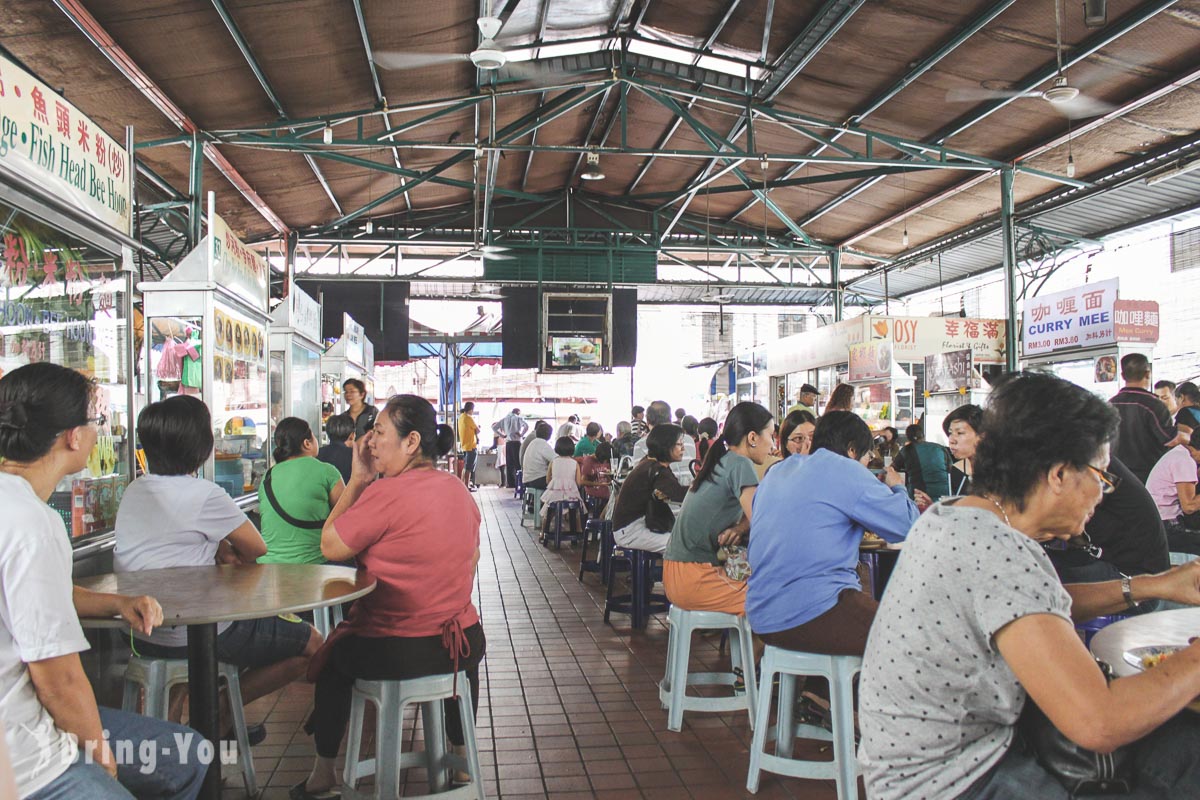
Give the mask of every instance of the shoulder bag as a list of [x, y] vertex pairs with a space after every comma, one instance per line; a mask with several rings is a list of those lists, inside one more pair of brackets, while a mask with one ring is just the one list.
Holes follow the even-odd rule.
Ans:
[[[1067, 789], [1071, 798], [1093, 795], [1129, 794], [1133, 787], [1135, 743], [1126, 744], [1107, 754], [1097, 753], [1079, 746], [1061, 733], [1032, 699], [1028, 699], [1018, 723], [1019, 730], [1037, 762]], [[1113, 678], [1111, 667], [1097, 658], [1097, 664], [1110, 682]]]
[[306, 530], [319, 530], [323, 528], [325, 520], [319, 520], [305, 521], [297, 519], [284, 511], [274, 494], [271, 482], [271, 474], [272, 470], [268, 470], [263, 479], [263, 486], [268, 502], [277, 515], [285, 522], [294, 527]]
[[654, 488], [662, 469], [661, 465], [653, 464], [648, 471], [649, 476], [650, 488], [645, 515], [645, 524], [648, 530], [659, 533], [669, 533], [673, 528], [675, 517], [668, 503], [656, 497]]

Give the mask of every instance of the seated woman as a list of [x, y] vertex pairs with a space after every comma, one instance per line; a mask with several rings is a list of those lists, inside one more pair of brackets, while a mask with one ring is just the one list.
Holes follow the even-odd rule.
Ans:
[[321, 551], [321, 528], [345, 487], [338, 469], [315, 458], [318, 451], [316, 440], [308, 423], [300, 418], [288, 417], [278, 422], [273, 435], [275, 464], [267, 473], [258, 489], [262, 536], [268, 551], [257, 559], [259, 563], [294, 564], [322, 564], [327, 562]]
[[620, 459], [627, 456], [632, 457], [635, 441], [632, 426], [628, 421], [621, 421], [617, 423], [616, 436], [612, 443], [613, 450], [615, 458]]
[[946, 447], [925, 441], [924, 432], [920, 424], [909, 424], [905, 431], [906, 442], [893, 462], [894, 469], [904, 473], [909, 495], [922, 510], [950, 493], [950, 470], [952, 466], [950, 452]]
[[1073, 627], [1073, 622], [1127, 610], [1131, 604], [1154, 597], [1200, 605], [1200, 562], [1166, 572], [1117, 581], [1062, 586], [1040, 543], [1077, 535], [1097, 504], [1115, 485], [1106, 468], [1120, 418], [1110, 405], [1084, 389], [1048, 374], [1016, 374], [993, 386], [981, 426], [971, 497], [944, 501], [924, 514], [912, 529], [883, 600], [868, 643], [860, 687], [861, 761], [869, 797], [884, 800], [916, 797], [977, 800], [1020, 797], [1066, 800], [1069, 792], [1021, 746], [1017, 722], [1027, 701], [1035, 702], [1055, 726], [1078, 746], [1104, 753], [1137, 740], [1137, 798], [1191, 798], [1200, 796], [1200, 722], [1179, 712], [1200, 693], [1200, 642], [1191, 645], [1154, 670], [1108, 682]]
[[597, 444], [595, 453], [580, 458], [580, 470], [585, 497], [588, 501], [596, 518], [601, 515], [610, 498], [611, 490], [612, 448], [609, 443], [602, 441]]
[[[0, 379], [0, 556], [0, 741], [6, 740], [9, 758], [0, 763], [0, 797], [33, 800], [128, 800], [136, 796], [188, 800], [197, 796], [208, 767], [198, 756], [199, 735], [186, 727], [122, 711], [99, 708], [78, 653], [89, 649], [78, 616], [122, 617], [144, 635], [162, 622], [162, 609], [153, 598], [102, 594], [71, 586], [72, 560], [70, 538], [60, 514], [46, 503], [61, 480], [85, 468], [105, 419], [94, 409], [95, 387], [78, 371], [47, 362], [18, 367]], [[118, 743], [130, 748], [119, 765], [112, 749]]]
[[718, 548], [742, 543], [749, 529], [753, 497], [759, 481], [754, 468], [766, 460], [774, 444], [775, 427], [771, 413], [757, 403], [743, 402], [733, 407], [726, 419], [723, 432], [713, 443], [676, 519], [664, 557], [663, 582], [669, 600], [684, 609], [744, 614], [746, 584], [727, 577], [718, 559]]
[[576, 501], [579, 505], [578, 510], [569, 514], [569, 525], [572, 531], [583, 531], [583, 496], [580, 490], [583, 479], [579, 463], [573, 456], [575, 449], [575, 442], [568, 436], [560, 436], [556, 441], [554, 448], [556, 456], [548, 467], [546, 489], [541, 498], [542, 532], [547, 534], [552, 523], [550, 511], [551, 504], [557, 502]]
[[798, 409], [788, 413], [779, 429], [780, 453], [782, 458], [786, 459], [791, 455], [808, 455], [811, 451], [813, 433], [816, 427], [816, 419], [809, 411]]
[[526, 488], [543, 490], [547, 489], [547, 475], [550, 463], [556, 458], [555, 448], [548, 444], [552, 429], [549, 423], [539, 419], [530, 435], [530, 439], [521, 455], [522, 484]]
[[1200, 428], [1191, 432], [1186, 443], [1177, 445], [1161, 457], [1150, 472], [1146, 485], [1156, 504], [1163, 522], [1170, 550], [1176, 552], [1200, 554], [1200, 496], [1197, 492], [1197, 465], [1200, 461]]
[[965, 404], [954, 409], [943, 419], [942, 428], [947, 437], [948, 447], [954, 462], [950, 470], [950, 496], [964, 496], [970, 493], [970, 480], [973, 473], [973, 463], [983, 412], [982, 408], [973, 404]]
[[696, 450], [699, 463], [696, 467], [698, 471], [703, 462], [712, 443], [717, 437], [720, 431], [720, 427], [716, 420], [711, 417], [705, 417], [698, 422], [697, 429], [697, 437]]
[[672, 424], [663, 424], [655, 427], [647, 436], [647, 457], [637, 464], [622, 483], [613, 512], [612, 521], [615, 543], [618, 547], [637, 549], [660, 553], [664, 552], [670, 539], [670, 532], [651, 531], [646, 525], [645, 516], [650, 498], [653, 493], [661, 500], [673, 503], [681, 503], [687, 495], [687, 489], [680, 484], [670, 468], [671, 464], [682, 459], [684, 449], [682, 428]]
[[793, 650], [841, 655], [862, 655], [878, 605], [873, 597], [863, 592], [856, 570], [864, 529], [893, 542], [903, 540], [920, 513], [905, 492], [904, 477], [889, 467], [884, 471], [885, 486], [865, 466], [872, 453], [873, 440], [868, 425], [853, 412], [837, 411], [825, 413], [815, 427], [812, 454], [805, 458], [789, 458], [773, 468], [755, 495], [748, 556], [751, 568], [745, 609], [753, 631], [767, 644]]
[[[148, 405], [139, 416], [136, 431], [150, 470], [126, 489], [117, 512], [114, 571], [119, 573], [162, 568], [224, 564], [252, 564], [268, 551], [261, 535], [225, 491], [212, 482], [194, 476], [211, 454], [214, 443], [209, 409], [196, 397], [181, 395]], [[302, 677], [323, 640], [314, 628], [303, 622], [274, 617], [218, 624], [217, 656], [220, 661], [247, 669], [241, 677], [242, 698], [245, 705]], [[163, 627], [149, 635], [134, 629], [138, 652], [151, 658], [187, 658], [187, 629], [181, 626]], [[264, 732], [259, 728], [250, 739], [261, 741]]]
[[[316, 665], [315, 707], [304, 729], [314, 736], [317, 756], [309, 778], [291, 789], [292, 798], [305, 798], [325, 792], [336, 784], [335, 761], [349, 720], [351, 695], [355, 679], [394, 681], [466, 670], [474, 709], [478, 709], [479, 685], [478, 668], [486, 647], [478, 613], [471, 600], [480, 541], [480, 512], [467, 489], [456, 476], [436, 469], [436, 458], [451, 451], [456, 439], [451, 427], [438, 424], [432, 405], [413, 394], [392, 397], [379, 414], [373, 431], [357, 443], [352, 477], [326, 523], [322, 536], [322, 550], [331, 561], [357, 560], [378, 583], [375, 591], [356, 601], [345, 623], [338, 627]], [[466, 743], [456, 701], [445, 702], [448, 736], [457, 749]]]

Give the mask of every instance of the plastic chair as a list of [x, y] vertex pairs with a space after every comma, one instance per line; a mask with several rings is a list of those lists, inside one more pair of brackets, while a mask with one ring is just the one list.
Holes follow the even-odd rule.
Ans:
[[[668, 712], [668, 730], [680, 732], [685, 711], [708, 711], [717, 712], [745, 710], [749, 713], [751, 728], [755, 726], [756, 702], [757, 689], [753, 679], [754, 658], [751, 629], [745, 617], [727, 613], [707, 611], [691, 611], [673, 605], [669, 614], [670, 631], [665, 674], [659, 685], [659, 699]], [[726, 630], [732, 633], [731, 659], [733, 668], [742, 669], [746, 675], [745, 691], [728, 696], [691, 696], [686, 694], [688, 686], [733, 686], [737, 677], [731, 672], [689, 672], [691, 637], [695, 630]]]
[[1090, 648], [1090, 643], [1095, 634], [1112, 623], [1128, 618], [1128, 615], [1122, 614], [1116, 614], [1096, 617], [1076, 625], [1075, 629], [1083, 638], [1085, 646]]
[[[603, 564], [605, 529], [608, 528], [611, 532], [611, 521], [606, 519], [593, 519], [588, 520], [585, 525], [585, 531], [583, 535], [578, 580], [582, 582], [585, 572], [603, 573]], [[597, 544], [597, 554], [595, 559], [588, 558], [590, 544], [594, 533]]]
[[547, 547], [551, 540], [549, 530], [553, 528], [553, 541], [555, 549], [559, 549], [564, 538], [573, 542], [586, 535], [586, 532], [576, 533], [569, 531], [564, 535], [563, 528], [563, 518], [565, 513], [568, 520], [568, 528], [573, 515], [577, 516], [582, 529], [584, 521], [584, 516], [581, 502], [574, 500], [562, 500], [550, 503], [547, 512], [547, 532], [542, 535], [542, 544]]
[[[641, 629], [645, 627], [651, 614], [666, 612], [671, 606], [665, 595], [653, 593], [653, 586], [661, 576], [661, 554], [632, 548], [613, 548], [609, 564], [608, 584], [604, 614], [604, 623], [610, 623], [610, 612], [629, 613], [633, 629]], [[630, 593], [615, 595], [615, 572], [622, 563], [631, 576]]]
[[529, 520], [533, 521], [535, 528], [540, 517], [542, 489], [528, 488], [523, 491], [523, 497], [522, 526]]
[[[131, 656], [125, 670], [122, 711], [137, 712], [139, 688], [145, 691], [143, 715], [166, 721], [171, 687], [188, 681], [188, 662], [183, 659], [160, 659]], [[246, 795], [253, 797], [257, 795], [256, 775], [249, 742], [240, 687], [239, 667], [225, 663], [219, 663], [219, 677], [226, 681]]]
[[313, 609], [313, 625], [323, 638], [328, 638], [330, 634], [343, 620], [343, 607], [340, 604]]
[[[475, 735], [473, 709], [466, 672], [454, 674], [434, 675], [415, 679], [387, 681], [356, 680], [352, 695], [343, 781], [353, 791], [361, 778], [375, 775], [375, 797], [381, 800], [392, 800], [399, 797], [400, 772], [411, 767], [425, 767], [431, 794], [415, 796], [446, 798], [485, 798], [483, 775]], [[447, 752], [443, 701], [454, 697], [456, 682], [458, 691], [457, 702], [464, 734], [466, 758]], [[404, 708], [415, 703], [421, 704], [425, 751], [402, 753]], [[368, 701], [376, 707], [375, 759], [360, 760], [365, 710]], [[448, 769], [464, 770], [472, 779], [465, 785], [446, 792]]]
[[[751, 793], [757, 793], [761, 771], [801, 778], [835, 780], [838, 800], [857, 800], [857, 777], [859, 772], [855, 748], [853, 700], [853, 678], [861, 670], [862, 658], [806, 653], [767, 646], [761, 661], [756, 713], [759, 724], [755, 729], [750, 752], [750, 762], [746, 788]], [[832, 724], [832, 733], [820, 727], [794, 723], [796, 676], [823, 676], [829, 680]], [[810, 761], [791, 758], [792, 744], [795, 736], [833, 742], [833, 761]], [[768, 730], [773, 681], [777, 673], [779, 677], [777, 725]], [[766, 743], [771, 730], [775, 733], [775, 754], [766, 753]]]
[[523, 498], [525, 493], [522, 478], [523, 473], [521, 469], [517, 469], [515, 472], [516, 480], [516, 486], [514, 487], [514, 498]]

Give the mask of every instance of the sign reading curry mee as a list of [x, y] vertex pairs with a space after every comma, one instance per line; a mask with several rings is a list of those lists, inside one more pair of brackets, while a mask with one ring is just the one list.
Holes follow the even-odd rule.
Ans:
[[0, 164], [25, 178], [49, 189], [53, 195], [106, 225], [127, 235], [131, 234], [132, 204], [130, 199], [129, 156], [126, 150], [90, 119], [48, 86], [0, 53]]
[[1022, 335], [1023, 352], [1026, 356], [1052, 352], [1059, 350], [1106, 345], [1115, 342], [1114, 308], [1116, 303], [1119, 283], [1118, 279], [1110, 279], [1060, 292], [1026, 299], [1023, 306]]

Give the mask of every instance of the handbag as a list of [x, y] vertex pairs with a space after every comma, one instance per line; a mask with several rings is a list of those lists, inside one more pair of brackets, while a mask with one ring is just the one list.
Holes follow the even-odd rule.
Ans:
[[[1071, 798], [1093, 795], [1128, 794], [1133, 788], [1135, 743], [1124, 745], [1107, 754], [1098, 753], [1079, 746], [1062, 734], [1030, 698], [1026, 704], [1018, 723], [1019, 730], [1037, 762], [1067, 789]], [[1096, 662], [1109, 682], [1113, 679], [1111, 667], [1097, 658]]]
[[651, 489], [647, 503], [644, 519], [645, 525], [648, 530], [658, 533], [668, 533], [672, 531], [675, 519], [674, 513], [668, 503], [656, 497], [653, 487], [656, 483], [660, 473], [655, 471], [655, 466], [649, 470]]

